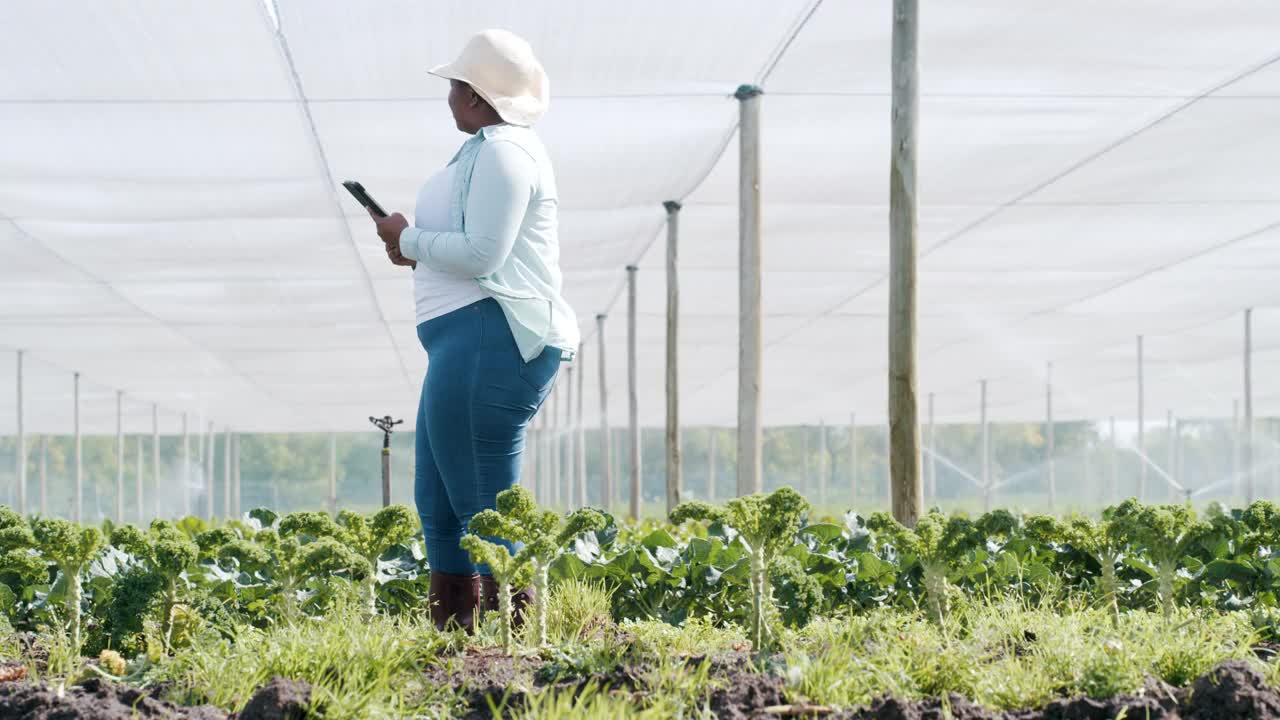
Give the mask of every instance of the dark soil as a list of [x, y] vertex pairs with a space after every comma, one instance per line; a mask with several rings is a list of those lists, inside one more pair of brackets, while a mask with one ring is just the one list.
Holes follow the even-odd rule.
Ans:
[[227, 715], [220, 710], [206, 706], [188, 708], [161, 701], [138, 689], [91, 679], [82, 685], [68, 688], [61, 698], [52, 689], [24, 682], [0, 683], [0, 717], [9, 720], [124, 720], [147, 719], [182, 720], [226, 720]]
[[[426, 672], [428, 682], [455, 687], [462, 691], [467, 705], [466, 720], [489, 720], [493, 715], [490, 705], [502, 708], [511, 713], [523, 707], [532, 691], [550, 688], [563, 692], [578, 692], [590, 683], [607, 692], [626, 694], [640, 701], [644, 693], [642, 677], [647, 668], [623, 663], [605, 673], [597, 673], [588, 677], [556, 678], [547, 676], [548, 662], [539, 657], [527, 655], [509, 657], [499, 648], [470, 648], [465, 653], [451, 657]], [[737, 720], [760, 717], [766, 708], [778, 708], [786, 704], [783, 681], [778, 677], [758, 672], [747, 654], [737, 653], [716, 657], [697, 656], [686, 659], [690, 666], [707, 663], [716, 688], [706, 701], [718, 718]], [[775, 718], [787, 716], [776, 712], [764, 716]]]
[[[919, 701], [905, 701], [894, 698], [880, 699], [870, 706], [841, 714], [837, 717], [864, 720], [994, 720], [1111, 720], [1120, 716], [1142, 720], [1280, 720], [1280, 693], [1267, 686], [1262, 676], [1256, 669], [1240, 661], [1230, 661], [1220, 665], [1187, 688], [1176, 691], [1158, 682], [1149, 681], [1140, 694], [1101, 699], [1078, 697], [1056, 700], [1044, 708], [1004, 713], [980, 708], [959, 695], [951, 695], [946, 702], [936, 698]], [[752, 717], [769, 717], [763, 714]]]
[[311, 687], [308, 683], [276, 677], [255, 693], [240, 713], [235, 716], [237, 720], [303, 720], [310, 702]]

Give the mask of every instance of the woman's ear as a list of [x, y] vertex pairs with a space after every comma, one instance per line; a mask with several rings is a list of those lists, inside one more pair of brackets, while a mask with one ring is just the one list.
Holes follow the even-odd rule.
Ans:
[[476, 92], [474, 88], [468, 86], [469, 98], [467, 105], [470, 107], [477, 107], [485, 103], [484, 99]]

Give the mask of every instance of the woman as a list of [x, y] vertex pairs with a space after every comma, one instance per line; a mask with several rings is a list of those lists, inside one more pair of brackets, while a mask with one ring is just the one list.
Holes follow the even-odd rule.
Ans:
[[[418, 336], [430, 359], [417, 417], [415, 499], [423, 526], [431, 572], [429, 599], [437, 628], [455, 622], [469, 630], [478, 604], [489, 609], [497, 607], [497, 587], [486, 567], [474, 565], [458, 543], [476, 512], [495, 506], [495, 495], [517, 483], [526, 427], [548, 395], [560, 364], [580, 343], [576, 317], [562, 297], [557, 232], [557, 191], [549, 157], [531, 127], [548, 104], [548, 78], [526, 42], [507, 31], [489, 30], [472, 37], [456, 61], [429, 71], [451, 82], [448, 104], [458, 129], [471, 135], [448, 165], [421, 186], [412, 226], [398, 213], [374, 221], [393, 263], [413, 267]], [[528, 590], [516, 597], [517, 608], [529, 600]]]

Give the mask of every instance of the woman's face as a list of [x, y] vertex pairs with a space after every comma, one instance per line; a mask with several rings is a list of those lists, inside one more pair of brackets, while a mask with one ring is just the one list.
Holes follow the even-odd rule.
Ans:
[[476, 96], [468, 84], [457, 80], [450, 80], [450, 91], [448, 97], [448, 104], [458, 129], [463, 132], [473, 135], [477, 130], [470, 121]]

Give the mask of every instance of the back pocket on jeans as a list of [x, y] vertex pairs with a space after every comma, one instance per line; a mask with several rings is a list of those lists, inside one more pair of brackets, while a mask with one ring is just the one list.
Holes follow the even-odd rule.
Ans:
[[559, 369], [562, 353], [559, 349], [548, 347], [537, 357], [528, 362], [522, 362], [519, 371], [520, 376], [529, 386], [540, 394], [548, 391]]

